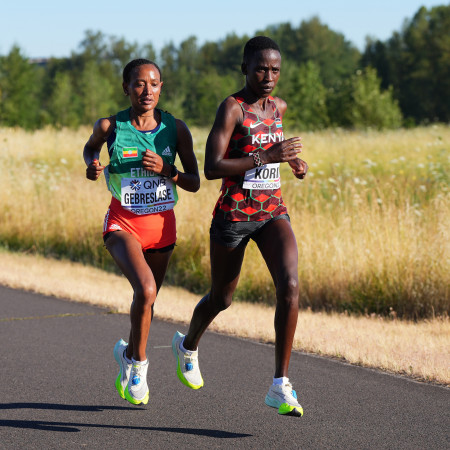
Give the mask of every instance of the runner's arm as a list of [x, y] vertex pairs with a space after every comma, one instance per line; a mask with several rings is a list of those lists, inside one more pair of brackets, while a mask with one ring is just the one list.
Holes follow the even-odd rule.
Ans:
[[218, 109], [214, 123], [208, 137], [206, 145], [205, 156], [204, 171], [206, 178], [210, 180], [222, 178], [228, 176], [239, 175], [254, 167], [254, 161], [252, 156], [245, 157], [237, 159], [225, 159], [224, 157], [230, 140], [235, 128], [242, 120], [242, 111], [239, 105], [233, 97], [229, 97], [221, 103]]
[[200, 180], [197, 161], [194, 153], [192, 136], [187, 126], [183, 121], [176, 119], [177, 139], [177, 153], [180, 159], [184, 172], [178, 171], [178, 173], [172, 180], [181, 188], [190, 192], [196, 192], [200, 187]]
[[[306, 162], [296, 157], [295, 159], [288, 161], [293, 173], [297, 178], [302, 179], [305, 177], [308, 170], [308, 166]], [[274, 99], [278, 109], [282, 117], [284, 115], [287, 109], [287, 103], [282, 99], [276, 96]]]
[[185, 123], [179, 119], [175, 119], [177, 136], [176, 153], [178, 154], [183, 166], [184, 173], [179, 171], [172, 178], [171, 174], [173, 166], [164, 160], [161, 156], [154, 152], [147, 149], [142, 159], [142, 164], [145, 169], [169, 178], [181, 188], [191, 192], [196, 192], [200, 186], [200, 181], [197, 162], [193, 149], [193, 142], [191, 134]]
[[[207, 140], [205, 156], [205, 175], [207, 179], [213, 179], [222, 178], [228, 176], [240, 175], [255, 166], [254, 160], [252, 156], [233, 159], [225, 159], [224, 157], [231, 137], [236, 126], [242, 122], [242, 111], [239, 105], [233, 97], [228, 97], [219, 107], [214, 124]], [[297, 153], [301, 151], [301, 146], [300, 138], [296, 137], [274, 144], [268, 149], [260, 152], [260, 157], [262, 164], [281, 162], [285, 162], [296, 158]]]
[[98, 120], [94, 125], [93, 132], [84, 147], [83, 156], [85, 162], [87, 166], [86, 173], [87, 178], [93, 181], [97, 180], [104, 169], [105, 166], [100, 165], [99, 158], [101, 149], [107, 138], [111, 132], [113, 125], [112, 118], [104, 118]]

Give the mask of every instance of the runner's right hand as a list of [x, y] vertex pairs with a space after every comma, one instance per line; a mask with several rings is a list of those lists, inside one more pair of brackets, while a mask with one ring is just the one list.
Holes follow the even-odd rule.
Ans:
[[100, 162], [96, 159], [95, 159], [87, 166], [86, 171], [86, 178], [90, 180], [95, 181], [98, 179], [102, 172], [105, 168], [105, 166], [100, 165]]
[[299, 137], [294, 137], [272, 145], [272, 146], [268, 149], [260, 153], [261, 162], [264, 164], [281, 162], [285, 162], [293, 160], [297, 158], [297, 154], [301, 152], [302, 147], [301, 138]]

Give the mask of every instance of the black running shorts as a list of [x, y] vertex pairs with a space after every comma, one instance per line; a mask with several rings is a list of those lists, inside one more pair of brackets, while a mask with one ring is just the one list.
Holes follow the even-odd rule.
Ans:
[[224, 246], [233, 248], [247, 245], [250, 239], [254, 240], [263, 229], [266, 226], [270, 223], [277, 220], [286, 220], [290, 221], [289, 214], [284, 214], [262, 221], [229, 221], [221, 218], [213, 217], [210, 229], [210, 238], [217, 243]]

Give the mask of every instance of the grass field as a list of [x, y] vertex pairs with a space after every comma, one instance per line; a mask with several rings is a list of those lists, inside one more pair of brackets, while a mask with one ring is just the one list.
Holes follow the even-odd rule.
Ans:
[[[304, 181], [295, 180], [287, 167], [283, 167], [283, 194], [299, 244], [300, 305], [305, 309], [379, 315], [417, 319], [446, 315], [449, 307], [450, 263], [449, 217], [450, 127], [438, 125], [407, 130], [354, 132], [337, 130], [302, 134], [304, 147], [303, 158], [309, 163], [310, 173]], [[101, 233], [103, 218], [110, 200], [103, 178], [95, 183], [86, 180], [82, 149], [90, 133], [88, 128], [75, 131], [46, 129], [30, 133], [17, 129], [0, 129], [0, 159], [3, 169], [0, 185], [3, 194], [0, 199], [0, 243], [4, 248], [76, 261], [112, 271], [114, 266], [102, 244]], [[195, 194], [181, 192], [177, 207], [178, 243], [171, 262], [167, 279], [170, 284], [183, 286], [196, 293], [206, 293], [209, 283], [208, 233], [212, 210], [218, 195], [220, 181], [206, 181], [203, 176], [201, 190]], [[236, 299], [273, 305], [274, 293], [269, 274], [255, 246], [251, 244], [248, 248]], [[196, 155], [202, 170], [206, 131], [193, 129]]]

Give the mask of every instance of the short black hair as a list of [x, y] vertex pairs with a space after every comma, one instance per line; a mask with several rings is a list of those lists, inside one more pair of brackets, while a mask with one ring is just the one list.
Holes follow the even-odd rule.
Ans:
[[270, 38], [265, 36], [257, 36], [246, 42], [244, 49], [243, 58], [243, 62], [248, 62], [249, 58], [250, 58], [256, 53], [263, 50], [272, 49], [277, 51], [281, 54], [280, 48], [277, 43]]
[[148, 65], [146, 64], [152, 65], [156, 67], [159, 73], [160, 77], [162, 80], [162, 76], [161, 71], [158, 65], [154, 62], [150, 60], [146, 59], [136, 59], [131, 61], [124, 67], [123, 72], [123, 80], [125, 83], [129, 83], [131, 75], [133, 69], [142, 65]]

